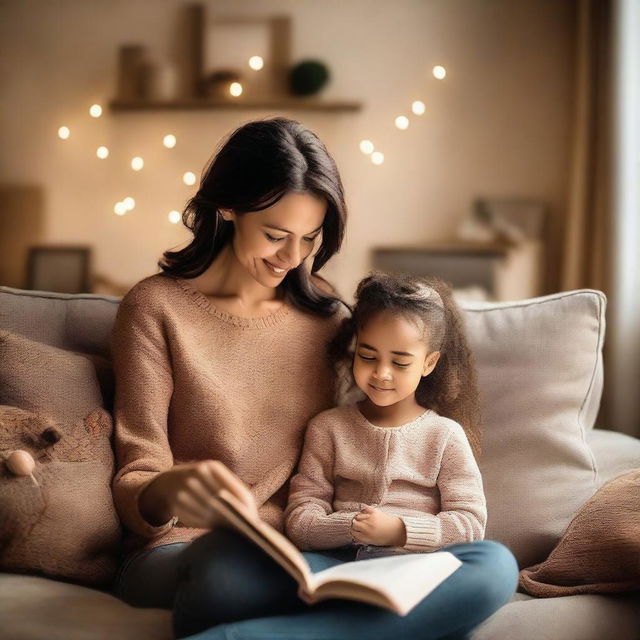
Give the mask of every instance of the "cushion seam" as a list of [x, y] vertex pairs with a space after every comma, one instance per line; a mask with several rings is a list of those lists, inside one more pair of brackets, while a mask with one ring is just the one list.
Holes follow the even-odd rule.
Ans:
[[96, 294], [65, 294], [53, 292], [40, 292], [24, 290], [15, 290], [5, 287], [0, 287], [0, 294], [7, 294], [22, 297], [26, 297], [61, 300], [63, 301], [76, 300], [90, 300], [97, 301], [99, 300], [111, 303], [119, 304], [122, 298], [116, 297], [103, 296]]
[[506, 303], [495, 303], [499, 306], [480, 308], [471, 308], [465, 307], [463, 302], [461, 307], [465, 313], [483, 313], [495, 311], [503, 311], [507, 309], [525, 308], [527, 307], [545, 304], [558, 300], [577, 295], [586, 295], [584, 294], [594, 295], [598, 300], [599, 307], [601, 305], [604, 294], [600, 291], [589, 289], [582, 289], [558, 294], [553, 294], [549, 296], [531, 299], [526, 301], [516, 301], [512, 304]]
[[598, 312], [597, 316], [598, 326], [598, 334], [595, 351], [594, 363], [589, 383], [580, 408], [578, 416], [578, 423], [580, 426], [582, 440], [589, 454], [593, 472], [593, 480], [597, 488], [598, 485], [598, 469], [596, 460], [593, 452], [586, 438], [586, 430], [584, 426], [584, 411], [588, 398], [592, 392], [598, 368], [599, 356], [602, 347], [603, 337], [602, 323], [603, 309], [603, 301], [601, 297], [598, 297]]

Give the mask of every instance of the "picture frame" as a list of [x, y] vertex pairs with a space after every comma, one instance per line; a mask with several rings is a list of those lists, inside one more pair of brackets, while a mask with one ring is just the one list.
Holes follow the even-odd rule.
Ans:
[[[281, 15], [263, 17], [229, 16], [222, 16], [206, 12], [202, 20], [200, 68], [201, 84], [206, 88], [208, 80], [216, 74], [235, 73], [243, 86], [244, 92], [240, 98], [228, 98], [235, 100], [244, 100], [247, 96], [256, 97], [287, 94], [287, 75], [291, 65], [291, 21], [289, 17]], [[263, 58], [264, 66], [262, 70], [254, 71], [249, 67], [248, 61], [251, 56], [259, 56]]]
[[28, 249], [27, 272], [27, 289], [41, 291], [49, 291], [72, 294], [81, 293], [87, 293], [91, 292], [90, 273], [90, 263], [91, 249], [86, 246], [33, 246]]

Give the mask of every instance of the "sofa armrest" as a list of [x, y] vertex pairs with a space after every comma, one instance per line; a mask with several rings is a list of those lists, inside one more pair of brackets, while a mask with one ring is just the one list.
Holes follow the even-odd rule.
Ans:
[[640, 468], [640, 439], [618, 432], [593, 428], [587, 435], [588, 442], [596, 459], [600, 485], [619, 475], [635, 468]]

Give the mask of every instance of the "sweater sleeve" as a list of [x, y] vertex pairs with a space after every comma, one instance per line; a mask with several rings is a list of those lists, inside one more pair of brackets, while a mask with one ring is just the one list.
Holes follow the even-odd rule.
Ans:
[[441, 511], [436, 515], [427, 514], [422, 516], [399, 516], [405, 524], [406, 534], [405, 549], [418, 552], [430, 552], [449, 544], [475, 541], [483, 539], [486, 525], [487, 514], [481, 474], [463, 429], [456, 423], [456, 428], [451, 431], [444, 449], [437, 481], [441, 502]]
[[310, 422], [306, 432], [303, 450], [297, 473], [291, 480], [289, 499], [285, 514], [285, 529], [288, 536], [301, 550], [328, 549], [347, 545], [353, 543], [350, 531], [351, 522], [357, 513], [344, 511], [334, 512], [332, 503], [334, 492], [333, 482], [334, 446], [328, 426], [325, 421], [318, 417]]
[[112, 335], [112, 350], [116, 387], [114, 409], [114, 429], [115, 448], [118, 470], [113, 481], [113, 493], [115, 506], [124, 524], [132, 531], [146, 538], [153, 538], [164, 534], [174, 525], [173, 520], [159, 526], [153, 526], [144, 519], [139, 511], [138, 500], [143, 490], [160, 472], [170, 469], [174, 464], [167, 434], [168, 411], [173, 388], [172, 368], [159, 312], [153, 311], [155, 301], [151, 292], [139, 284], [121, 301]]

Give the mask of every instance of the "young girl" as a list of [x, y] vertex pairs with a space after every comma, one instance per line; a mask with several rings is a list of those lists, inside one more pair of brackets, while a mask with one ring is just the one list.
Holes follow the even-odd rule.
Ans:
[[333, 344], [332, 354], [339, 363], [352, 358], [354, 383], [364, 394], [364, 399], [356, 404], [325, 410], [310, 422], [297, 475], [292, 480], [286, 516], [286, 532], [302, 550], [350, 547], [358, 558], [395, 553], [430, 552], [452, 544], [482, 540], [487, 518], [481, 475], [473, 453], [479, 453], [479, 413], [474, 368], [451, 290], [441, 280], [373, 273], [358, 285], [355, 308]]

